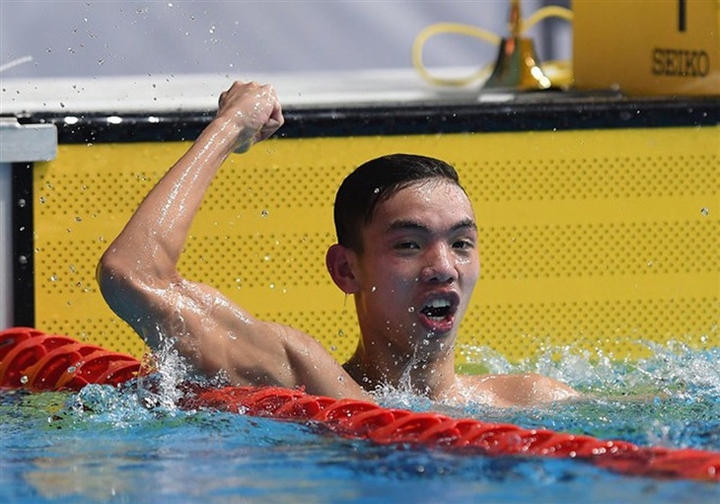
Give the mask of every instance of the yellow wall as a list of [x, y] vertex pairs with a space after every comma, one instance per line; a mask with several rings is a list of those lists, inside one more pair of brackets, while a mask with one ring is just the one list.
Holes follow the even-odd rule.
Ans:
[[[271, 140], [229, 161], [213, 183], [189, 237], [180, 268], [189, 277], [215, 286], [257, 315], [299, 327], [321, 340], [341, 361], [349, 355], [358, 339], [353, 307], [331, 283], [324, 269], [324, 250], [334, 239], [331, 217], [334, 191], [344, 176], [358, 163], [384, 153], [405, 151], [441, 157], [455, 164], [476, 208], [480, 229], [482, 276], [461, 331], [459, 363], [471, 360], [475, 349], [486, 345], [513, 361], [531, 357], [539, 350], [569, 346], [576, 350], [602, 351], [618, 358], [644, 355], [644, 341], [682, 340], [694, 347], [719, 346], [718, 317], [720, 306], [720, 127], [619, 130]], [[34, 185], [36, 296], [36, 326], [138, 355], [144, 351], [139, 338], [105, 306], [93, 276], [97, 260], [152, 185], [187, 147], [185, 142], [61, 145], [56, 161], [35, 165]]]

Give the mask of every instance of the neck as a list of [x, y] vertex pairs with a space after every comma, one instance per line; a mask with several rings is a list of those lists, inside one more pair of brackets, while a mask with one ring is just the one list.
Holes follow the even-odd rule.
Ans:
[[396, 388], [408, 389], [416, 394], [423, 395], [433, 400], [444, 399], [451, 394], [456, 385], [456, 377], [454, 367], [454, 351], [452, 347], [444, 350], [439, 353], [424, 353], [415, 348], [412, 352], [392, 351], [396, 349], [380, 345], [365, 345], [361, 340], [354, 354], [344, 367], [351, 377], [368, 391], [374, 391], [380, 386], [388, 386]]

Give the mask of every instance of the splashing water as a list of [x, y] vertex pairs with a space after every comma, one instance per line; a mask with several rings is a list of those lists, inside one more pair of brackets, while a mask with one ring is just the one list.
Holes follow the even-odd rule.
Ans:
[[[296, 499], [329, 502], [362, 502], [376, 498], [419, 502], [456, 501], [556, 501], [559, 494], [574, 502], [593, 494], [594, 502], [647, 502], [676, 503], [678, 495], [691, 496], [698, 502], [715, 502], [720, 487], [694, 482], [670, 482], [623, 477], [574, 461], [530, 458], [457, 456], [438, 450], [409, 447], [386, 447], [319, 434], [310, 426], [215, 411], [188, 411], [176, 409], [175, 401], [181, 394], [187, 368], [175, 351], [157, 352], [156, 373], [120, 387], [89, 385], [77, 394], [57, 393], [37, 394], [0, 392], [0, 434], [4, 442], [0, 455], [0, 494], [9, 487], [19, 502], [38, 502], [38, 492], [76, 502], [154, 500], [241, 500], [250, 495], [248, 502]], [[680, 344], [650, 345], [652, 356], [632, 362], [597, 353], [570, 352], [568, 348], [548, 350], [532, 361], [515, 364], [486, 349], [476, 348], [466, 351], [473, 363], [484, 366], [488, 372], [543, 372], [586, 392], [586, 399], [545, 407], [525, 409], [496, 409], [479, 403], [460, 407], [435, 403], [406, 389], [380, 388], [377, 398], [385, 407], [441, 412], [451, 416], [592, 435], [607, 439], [622, 439], [639, 444], [720, 450], [720, 380], [717, 367], [720, 349], [697, 351]], [[638, 396], [624, 397], [629, 390]]]
[[173, 347], [172, 339], [165, 338], [161, 349], [152, 355], [155, 362], [156, 372], [146, 378], [139, 378], [140, 383], [138, 389], [141, 393], [142, 399], [146, 407], [158, 408], [169, 411], [175, 411], [178, 403], [183, 394], [179, 386], [183, 383], [189, 371], [187, 364]]
[[[587, 432], [600, 437], [622, 438], [643, 444], [682, 446], [700, 445], [720, 448], [720, 348], [698, 351], [676, 342], [665, 344], [645, 343], [651, 354], [648, 358], [617, 360], [602, 352], [574, 351], [564, 347], [548, 349], [534, 359], [513, 364], [491, 349], [478, 347], [464, 349], [465, 356], [474, 364], [483, 366], [488, 373], [512, 373], [535, 372], [566, 382], [584, 394], [582, 399], [557, 405], [520, 409], [493, 408], [484, 403], [471, 401], [465, 406], [435, 402], [417, 393], [412, 386], [409, 373], [418, 360], [412, 359], [397, 387], [380, 384], [373, 394], [382, 406], [420, 411], [436, 411], [457, 417], [470, 417], [489, 421], [512, 422], [528, 427], [542, 427], [558, 430]], [[94, 417], [97, 421], [110, 422], [117, 427], [159, 416], [166, 417], [181, 414], [176, 406], [183, 397], [189, 367], [172, 347], [170, 338], [164, 338], [164, 349], [154, 354], [156, 371], [149, 376], [141, 377], [119, 389], [106, 386], [91, 385], [69, 399], [64, 411], [78, 418]], [[204, 384], [227, 384], [221, 375]]]
[[720, 348], [694, 350], [684, 343], [672, 341], [664, 345], [653, 342], [637, 342], [640, 346], [648, 351], [649, 357], [634, 359], [627, 358], [619, 359], [598, 349], [594, 351], [577, 350], [569, 346], [546, 349], [535, 358], [512, 363], [492, 349], [485, 347], [463, 347], [463, 353], [470, 363], [490, 373], [509, 373], [534, 372], [557, 379], [587, 393], [607, 395], [626, 395], [653, 392], [683, 396], [702, 394], [717, 398], [720, 394]]
[[672, 342], [665, 344], [643, 343], [651, 356], [640, 359], [614, 359], [612, 355], [601, 352], [575, 351], [568, 347], [547, 349], [535, 358], [513, 364], [493, 350], [485, 347], [464, 348], [463, 352], [471, 365], [488, 373], [516, 373], [533, 372], [552, 377], [570, 385], [582, 393], [582, 399], [522, 409], [495, 408], [481, 402], [470, 401], [464, 406], [434, 403], [413, 393], [409, 387], [379, 387], [376, 392], [376, 399], [385, 406], [425, 411], [439, 411], [454, 417], [468, 417], [493, 422], [511, 422], [530, 428], [545, 428], [568, 432], [586, 433], [606, 439], [623, 439], [642, 445], [656, 445], [672, 447], [699, 447], [712, 450], [720, 449], [720, 348], [694, 350], [682, 343]]

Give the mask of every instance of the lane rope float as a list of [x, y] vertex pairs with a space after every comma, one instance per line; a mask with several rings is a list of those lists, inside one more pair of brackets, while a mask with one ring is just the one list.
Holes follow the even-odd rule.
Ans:
[[[578, 459], [621, 474], [659, 478], [692, 479], [720, 482], [720, 452], [695, 449], [675, 449], [659, 447], [644, 447], [621, 440], [603, 440], [587, 435], [577, 435], [542, 429], [529, 429], [510, 424], [485, 422], [473, 419], [457, 419], [438, 413], [386, 408], [371, 402], [311, 395], [303, 391], [272, 387], [238, 387], [206, 388], [188, 384], [178, 407], [187, 410], [207, 409], [300, 422], [314, 422], [345, 438], [362, 439], [381, 444], [397, 444], [426, 446], [463, 453], [497, 456], [512, 455]], [[46, 334], [33, 328], [19, 327], [0, 331], [0, 389], [25, 389], [32, 391], [78, 391], [89, 383], [117, 386], [141, 374], [141, 361], [131, 356], [106, 350], [98, 346], [79, 342], [67, 336]]]
[[22, 388], [32, 391], [71, 390], [77, 391], [88, 384], [107, 384], [116, 386], [137, 376], [140, 369], [140, 361], [134, 357], [120, 353], [106, 350], [99, 346], [79, 342], [67, 336], [46, 334], [32, 328], [18, 327], [0, 332], [0, 388], [18, 389]]

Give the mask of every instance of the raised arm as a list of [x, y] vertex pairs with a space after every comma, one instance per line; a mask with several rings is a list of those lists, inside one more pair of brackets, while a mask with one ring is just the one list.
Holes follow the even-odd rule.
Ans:
[[189, 149], [148, 194], [120, 234], [104, 254], [98, 266], [97, 276], [101, 291], [108, 305], [123, 319], [155, 350], [170, 343], [199, 370], [208, 374], [225, 371], [234, 384], [277, 385], [289, 387], [306, 386], [309, 392], [340, 397], [362, 397], [362, 391], [316, 340], [298, 331], [281, 325], [257, 320], [213, 288], [183, 278], [177, 270], [177, 263], [194, 217], [213, 178], [232, 151], [241, 152], [272, 135], [283, 123], [282, 111], [273, 88], [253, 83], [236, 83], [220, 96], [218, 113]]

